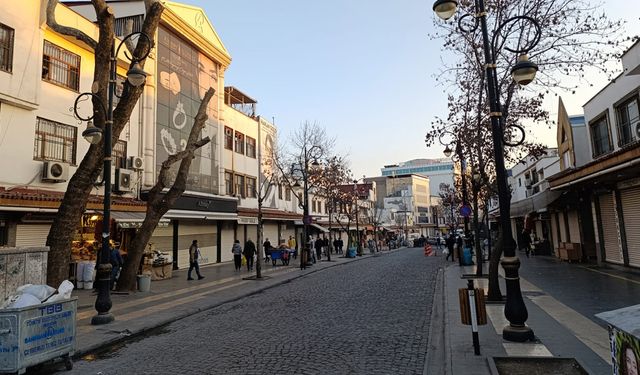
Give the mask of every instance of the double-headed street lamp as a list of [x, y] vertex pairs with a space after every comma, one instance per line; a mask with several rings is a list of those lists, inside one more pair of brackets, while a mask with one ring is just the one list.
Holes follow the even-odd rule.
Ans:
[[355, 209], [356, 231], [357, 255], [362, 257], [363, 253], [359, 228], [359, 215], [360, 211], [359, 206], [359, 195], [358, 182], [367, 178], [364, 176], [360, 179], [353, 179], [353, 185], [355, 201]]
[[[87, 121], [87, 128], [82, 132], [82, 136], [92, 145], [96, 145], [103, 141], [104, 152], [103, 165], [104, 199], [102, 229], [102, 245], [98, 257], [98, 263], [96, 281], [98, 292], [95, 304], [95, 308], [98, 314], [92, 317], [91, 325], [107, 324], [113, 321], [114, 317], [110, 310], [112, 306], [110, 295], [110, 283], [112, 267], [110, 260], [110, 222], [111, 188], [112, 131], [113, 119], [113, 109], [117, 75], [116, 76], [117, 60], [120, 49], [128, 40], [137, 35], [146, 39], [149, 47], [140, 57], [125, 55], [131, 61], [125, 85], [125, 91], [128, 86], [137, 87], [145, 84], [147, 74], [138, 64], [149, 55], [152, 47], [151, 39], [145, 34], [141, 32], [134, 32], [124, 37], [119, 43], [117, 47], [113, 44], [110, 53], [110, 64], [108, 94], [108, 102], [106, 106], [96, 93], [98, 89], [95, 82], [91, 92], [81, 93], [74, 102], [74, 113], [77, 118], [83, 121]], [[88, 98], [92, 99], [94, 109], [92, 115], [84, 116], [78, 113], [78, 105]], [[100, 108], [105, 118], [104, 130], [93, 125], [92, 121], [97, 112], [96, 108]]]
[[[466, 14], [460, 17], [458, 21], [459, 28], [464, 32], [474, 32], [480, 24], [482, 34], [488, 95], [490, 109], [491, 125], [499, 202], [501, 241], [501, 247], [504, 252], [504, 257], [501, 263], [505, 271], [505, 278], [507, 290], [507, 298], [505, 306], [505, 316], [510, 324], [503, 329], [503, 338], [510, 341], [525, 341], [534, 339], [533, 330], [525, 325], [528, 313], [521, 294], [518, 270], [521, 264], [516, 254], [515, 242], [512, 237], [510, 217], [510, 194], [504, 160], [504, 144], [511, 146], [521, 144], [524, 140], [524, 131], [520, 126], [515, 127], [522, 132], [522, 137], [519, 142], [511, 143], [505, 139], [505, 131], [499, 95], [499, 85], [497, 75], [495, 59], [496, 49], [496, 40], [505, 26], [518, 21], [528, 22], [534, 29], [534, 37], [530, 40], [525, 41], [524, 47], [511, 48], [505, 45], [505, 50], [519, 55], [518, 61], [511, 70], [511, 76], [518, 84], [525, 85], [531, 82], [534, 78], [538, 69], [537, 65], [527, 59], [527, 54], [538, 42], [541, 36], [540, 27], [536, 20], [528, 16], [518, 16], [512, 17], [501, 23], [496, 30], [492, 41], [490, 41], [487, 28], [486, 15], [484, 0], [475, 0], [475, 14]], [[456, 12], [458, 4], [457, 0], [438, 0], [433, 4], [433, 9], [438, 16], [444, 20], [451, 18]], [[475, 17], [475, 22], [472, 28], [463, 27], [463, 20], [468, 17]]]
[[[319, 166], [318, 157], [321, 155], [316, 155], [315, 152], [320, 151], [320, 147], [316, 145], [309, 147], [305, 144], [302, 151], [303, 151], [299, 165], [292, 164], [291, 169], [291, 175], [294, 175], [295, 172], [299, 172], [302, 176], [303, 184], [303, 200], [299, 205], [303, 210], [303, 242], [301, 252], [300, 269], [306, 269], [309, 257], [310, 248], [309, 247], [309, 231], [308, 227], [311, 222], [311, 218], [309, 214], [309, 164], [315, 167]], [[294, 187], [300, 187], [299, 180], [295, 181]]]
[[[439, 142], [446, 148], [443, 152], [446, 157], [451, 157], [453, 151], [451, 147], [455, 142], [455, 152], [460, 161], [461, 173], [462, 195], [462, 203], [465, 211], [463, 215], [464, 225], [464, 242], [466, 245], [469, 238], [469, 222], [468, 207], [468, 194], [466, 176], [466, 167], [462, 150], [461, 141], [454, 136], [456, 135], [449, 131], [443, 131], [439, 138]], [[463, 249], [458, 248], [458, 254], [459, 266], [463, 266], [462, 257]], [[451, 136], [453, 139], [449, 142], [445, 142], [442, 138], [446, 135]]]

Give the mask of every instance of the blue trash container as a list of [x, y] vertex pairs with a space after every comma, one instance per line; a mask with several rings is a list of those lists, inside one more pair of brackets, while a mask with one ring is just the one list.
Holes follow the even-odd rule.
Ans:
[[352, 247], [348, 249], [347, 253], [347, 257], [350, 258], [355, 258], [357, 255], [357, 249], [358, 248]]
[[465, 247], [463, 250], [463, 264], [467, 266], [473, 264], [472, 258], [471, 249], [470, 247]]

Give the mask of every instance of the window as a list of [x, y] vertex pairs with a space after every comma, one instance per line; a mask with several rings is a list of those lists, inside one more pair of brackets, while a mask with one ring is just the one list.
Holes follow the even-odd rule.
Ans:
[[591, 136], [593, 151], [593, 156], [597, 157], [611, 151], [611, 147], [609, 135], [609, 128], [607, 118], [605, 114], [591, 123], [590, 124]]
[[247, 197], [252, 198], [256, 198], [256, 178], [251, 177], [247, 177], [246, 179], [247, 191]]
[[126, 141], [118, 140], [114, 146], [112, 154], [113, 158], [113, 164], [115, 168], [126, 168], [127, 166], [126, 161], [127, 163], [127, 145]]
[[0, 24], [0, 70], [11, 73], [12, 71], [13, 50], [14, 42], [14, 30], [3, 24]]
[[312, 207], [311, 211], [314, 212], [316, 212], [316, 202], [314, 199], [312, 202]]
[[283, 198], [283, 187], [280, 183], [278, 186], [278, 199], [282, 200]]
[[236, 131], [235, 134], [235, 150], [237, 153], [244, 154], [244, 150], [245, 146], [244, 141], [244, 134], [241, 133]]
[[521, 179], [522, 178], [518, 178], [518, 182], [519, 186], [522, 186], [522, 184], [521, 181], [522, 183]]
[[246, 156], [254, 158], [256, 158], [256, 140], [253, 138], [247, 136], [246, 139]]
[[225, 149], [233, 150], [233, 130], [230, 128], [225, 126], [224, 130], [225, 134], [224, 133], [225, 138], [224, 139], [224, 145]]
[[236, 196], [241, 196], [239, 197], [245, 198], [246, 196], [245, 183], [245, 177], [241, 175], [235, 175], [235, 190]]
[[232, 196], [233, 196], [234, 192], [233, 187], [233, 174], [234, 173], [225, 171], [225, 191], [227, 195]]
[[49, 82], [77, 91], [79, 90], [80, 56], [70, 52], [45, 40], [44, 47], [42, 73], [42, 79]]
[[285, 200], [287, 201], [291, 201], [291, 190], [288, 186], [285, 191]]
[[638, 97], [635, 95], [616, 107], [616, 114], [618, 134], [618, 145], [621, 147], [636, 140], [635, 134], [635, 127], [638, 122], [639, 118]]
[[77, 128], [75, 127], [52, 121], [41, 118], [37, 118], [35, 131], [34, 152], [34, 160], [59, 161], [75, 165], [76, 159], [76, 146]]

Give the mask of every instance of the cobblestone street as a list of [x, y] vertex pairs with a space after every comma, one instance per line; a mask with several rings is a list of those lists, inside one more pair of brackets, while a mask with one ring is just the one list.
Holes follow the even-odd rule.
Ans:
[[441, 263], [441, 257], [424, 257], [421, 249], [407, 249], [395, 253], [372, 257], [312, 274], [266, 291], [187, 318], [165, 327], [157, 334], [112, 350], [108, 353], [76, 362], [72, 374], [194, 374], [199, 373], [222, 374], [418, 374], [424, 371], [431, 308], [437, 269]]

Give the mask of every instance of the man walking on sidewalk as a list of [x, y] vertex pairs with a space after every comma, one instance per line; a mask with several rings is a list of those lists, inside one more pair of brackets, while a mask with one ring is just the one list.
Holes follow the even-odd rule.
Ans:
[[232, 247], [232, 251], [234, 258], [235, 271], [239, 271], [241, 270], [241, 266], [242, 252], [243, 254], [242, 248], [239, 242], [240, 241], [236, 239]]
[[189, 249], [190, 262], [190, 266], [188, 272], [188, 276], [187, 280], [194, 280], [191, 276], [193, 268], [195, 270], [199, 281], [205, 277], [200, 274], [198, 260], [201, 256], [200, 250], [197, 240], [193, 240], [192, 244]]
[[256, 253], [256, 249], [255, 245], [251, 239], [248, 239], [245, 245], [244, 251], [244, 255], [246, 259], [248, 272], [253, 270], [254, 256]]

